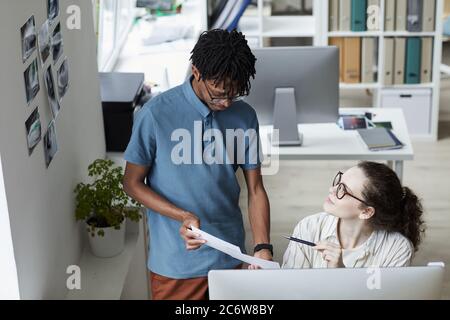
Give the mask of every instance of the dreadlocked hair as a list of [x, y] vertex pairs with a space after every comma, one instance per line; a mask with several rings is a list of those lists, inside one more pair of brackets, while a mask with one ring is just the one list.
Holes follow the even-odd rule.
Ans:
[[199, 71], [203, 80], [214, 80], [215, 85], [223, 81], [232, 81], [237, 95], [248, 95], [251, 87], [250, 81], [250, 77], [255, 78], [256, 71], [255, 66], [256, 59], [249, 47], [247, 41], [242, 33], [235, 30], [230, 32], [226, 30], [218, 29], [203, 32], [191, 53], [192, 54], [190, 59], [192, 63]]

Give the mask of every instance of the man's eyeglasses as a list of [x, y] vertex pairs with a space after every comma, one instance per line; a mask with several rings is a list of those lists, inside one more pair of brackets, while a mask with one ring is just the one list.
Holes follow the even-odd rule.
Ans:
[[213, 97], [210, 90], [207, 85], [206, 81], [202, 81], [204, 82], [204, 85], [208, 93], [210, 99], [210, 103], [215, 104], [219, 104], [224, 103], [228, 101], [234, 102], [241, 101], [246, 97], [244, 96], [239, 96], [239, 95], [231, 97]]
[[337, 199], [341, 200], [347, 195], [359, 201], [369, 207], [370, 205], [365, 201], [355, 196], [348, 192], [346, 185], [343, 183], [341, 183], [341, 179], [343, 174], [342, 172], [338, 172], [338, 173], [335, 177], [332, 183], [333, 188], [336, 187], [336, 195]]

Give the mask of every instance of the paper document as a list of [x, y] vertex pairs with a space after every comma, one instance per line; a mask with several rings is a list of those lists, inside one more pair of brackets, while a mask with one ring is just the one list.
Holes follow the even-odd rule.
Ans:
[[234, 258], [252, 265], [256, 265], [264, 269], [280, 269], [279, 263], [262, 259], [247, 255], [242, 253], [239, 247], [213, 236], [195, 227], [191, 227], [192, 231], [200, 235], [200, 239], [208, 241], [204, 244], [225, 253], [233, 257]]

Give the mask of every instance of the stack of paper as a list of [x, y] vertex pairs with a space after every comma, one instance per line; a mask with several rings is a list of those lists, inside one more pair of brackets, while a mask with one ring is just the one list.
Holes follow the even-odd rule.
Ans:
[[199, 239], [206, 240], [206, 245], [225, 253], [241, 261], [252, 265], [256, 265], [264, 269], [280, 269], [279, 263], [262, 259], [247, 255], [242, 253], [239, 247], [222, 240], [207, 233], [195, 227], [191, 227], [192, 231], [200, 235]]

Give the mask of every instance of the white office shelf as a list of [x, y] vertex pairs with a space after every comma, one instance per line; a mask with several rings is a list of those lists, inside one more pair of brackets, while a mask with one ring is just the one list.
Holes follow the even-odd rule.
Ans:
[[319, 45], [321, 40], [320, 21], [322, 15], [320, 10], [321, 6], [320, 4], [324, 0], [313, 0], [313, 14], [308, 16], [299, 15], [297, 16], [272, 16], [267, 1], [262, 0], [258, 0], [256, 8], [250, 7], [241, 19], [239, 25], [239, 29], [248, 37], [257, 38], [257, 47], [262, 47], [265, 43], [264, 38], [312, 38], [315, 45]]
[[380, 84], [378, 83], [358, 83], [354, 84], [346, 83], [340, 83], [340, 89], [360, 90], [361, 89], [378, 89], [380, 88]]
[[382, 33], [378, 31], [358, 32], [351, 32], [338, 31], [334, 32], [329, 32], [328, 35], [330, 37], [379, 37], [381, 34]]
[[314, 37], [316, 28], [315, 27], [315, 18], [312, 16], [272, 16], [268, 17], [263, 17], [263, 31], [262, 33], [263, 37]]
[[[375, 31], [356, 32], [348, 31], [329, 31], [329, 1], [325, 0], [318, 3], [317, 12], [320, 12], [320, 25], [317, 29], [321, 36], [321, 40], [319, 44], [325, 46], [329, 44], [329, 38], [334, 37], [374, 37], [378, 38], [378, 82], [371, 84], [351, 84], [341, 83], [340, 88], [344, 90], [372, 89], [376, 90], [374, 97], [374, 107], [381, 107], [381, 94], [383, 89], [403, 90], [410, 89], [428, 88], [432, 90], [432, 101], [430, 121], [431, 125], [431, 132], [427, 135], [413, 135], [414, 139], [425, 140], [437, 140], [439, 113], [440, 87], [440, 81], [442, 41], [443, 20], [440, 18], [444, 8], [444, 0], [436, 0], [436, 7], [435, 32], [418, 32], [396, 31], [385, 31], [384, 28], [385, 23], [384, 19], [385, 13], [385, 1], [394, 1], [392, 0], [380, 0], [380, 26], [381, 30]], [[415, 84], [411, 85], [406, 84], [402, 85], [384, 85], [382, 76], [384, 68], [384, 43], [383, 39], [387, 37], [433, 37], [433, 76], [432, 83]]]

